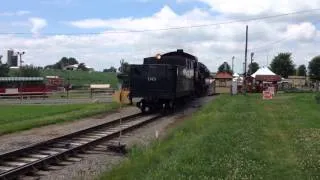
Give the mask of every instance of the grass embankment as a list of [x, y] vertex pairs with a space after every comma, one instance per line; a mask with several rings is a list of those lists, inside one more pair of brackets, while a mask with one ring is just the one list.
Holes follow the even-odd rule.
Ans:
[[175, 129], [163, 140], [156, 142], [148, 149], [140, 148], [133, 149], [128, 160], [112, 171], [101, 176], [100, 179], [199, 179], [313, 179], [320, 179], [320, 105], [316, 104], [312, 94], [291, 94], [289, 95], [279, 95], [270, 101], [263, 101], [260, 95], [238, 96], [233, 97], [227, 96], [221, 96], [203, 108], [181, 126]]
[[[116, 73], [98, 72], [75, 71], [58, 70], [41, 70], [40, 72], [42, 77], [49, 76], [57, 76], [62, 77], [67, 83], [69, 77], [70, 79], [70, 83], [75, 86], [88, 86], [91, 84], [109, 84], [114, 88], [116, 88], [118, 80], [117, 81]], [[11, 75], [9, 76], [15, 76], [15, 70], [11, 70], [9, 74]]]
[[118, 81], [116, 75], [116, 73], [93, 72], [77, 71], [71, 71], [53, 70], [44, 70], [41, 72], [42, 76], [59, 76], [63, 78], [67, 82], [69, 76], [70, 78], [70, 83], [74, 85], [75, 86], [81, 86], [85, 85], [88, 86], [91, 84], [110, 84], [114, 89], [116, 86]]
[[51, 124], [59, 123], [76, 120], [86, 117], [107, 112], [112, 110], [118, 107], [118, 103], [112, 103], [108, 104], [87, 104], [53, 105], [0, 105], [0, 135], [20, 131]]

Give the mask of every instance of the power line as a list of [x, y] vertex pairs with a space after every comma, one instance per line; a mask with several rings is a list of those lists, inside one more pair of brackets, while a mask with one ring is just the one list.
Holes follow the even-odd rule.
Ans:
[[[302, 14], [307, 13], [311, 13], [316, 11], [320, 11], [320, 7], [316, 9], [312, 9], [287, 13], [280, 14], [267, 16], [256, 17], [244, 19], [239, 19], [222, 22], [218, 23], [214, 23], [197, 25], [183, 26], [177, 27], [173, 27], [154, 29], [134, 30], [113, 31], [103, 32], [103, 34], [108, 34], [131, 33], [139, 33], [156, 31], [160, 31], [177, 30], [182, 29], [195, 28], [213, 26], [223, 25], [227, 24], [231, 24], [240, 22], [257, 21], [257, 20], [270, 19], [280, 17]], [[102, 34], [101, 32], [91, 32], [87, 33], [41, 33], [41, 35], [93, 35]], [[31, 35], [34, 33], [26, 32], [11, 32], [13, 33], [7, 32], [0, 32], [0, 35]]]

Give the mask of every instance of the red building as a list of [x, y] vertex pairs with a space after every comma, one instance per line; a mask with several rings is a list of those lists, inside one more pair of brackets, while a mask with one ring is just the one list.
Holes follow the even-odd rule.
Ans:
[[62, 79], [58, 77], [50, 77], [46, 78], [42, 77], [0, 77], [0, 96], [6, 96], [27, 95], [41, 95], [46, 94], [52, 91], [59, 90], [60, 87], [63, 87], [63, 79]]

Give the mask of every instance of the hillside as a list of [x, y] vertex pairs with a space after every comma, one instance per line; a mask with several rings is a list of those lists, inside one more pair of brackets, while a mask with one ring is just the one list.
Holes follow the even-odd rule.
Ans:
[[65, 79], [66, 83], [68, 79], [69, 76], [70, 78], [70, 83], [74, 85], [75, 86], [84, 86], [92, 84], [111, 84], [112, 87], [116, 87], [118, 82], [117, 80], [116, 73], [95, 72], [75, 71], [71, 71], [53, 70], [44, 70], [41, 72], [42, 76], [59, 76]]
[[[62, 77], [65, 81], [66, 82], [68, 81], [68, 77], [70, 77], [70, 83], [74, 86], [88, 86], [91, 84], [111, 84], [112, 87], [115, 88], [117, 87], [117, 83], [118, 81], [116, 75], [116, 73], [96, 72], [77, 71], [73, 71], [53, 70], [41, 70], [41, 76], [57, 76]], [[10, 70], [9, 75], [10, 76], [16, 76], [17, 72], [14, 72], [17, 70]]]

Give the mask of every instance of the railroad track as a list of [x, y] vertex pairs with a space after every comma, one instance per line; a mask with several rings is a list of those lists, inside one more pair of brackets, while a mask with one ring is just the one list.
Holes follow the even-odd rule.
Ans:
[[40, 170], [47, 170], [50, 165], [58, 164], [62, 161], [67, 161], [78, 154], [89, 150], [99, 144], [107, 141], [119, 136], [120, 132], [124, 134], [144, 125], [149, 122], [163, 116], [159, 114], [143, 115], [141, 113], [121, 118], [122, 122], [120, 126], [120, 119], [119, 119], [80, 131], [60, 137], [36, 144], [0, 155], [0, 180], [6, 180], [18, 178], [29, 173], [34, 173]]

